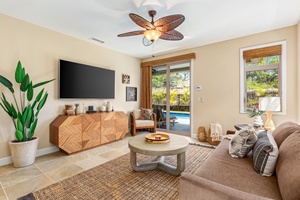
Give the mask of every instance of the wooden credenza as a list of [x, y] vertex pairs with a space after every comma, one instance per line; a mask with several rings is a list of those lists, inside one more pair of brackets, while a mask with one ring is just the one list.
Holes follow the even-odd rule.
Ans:
[[117, 112], [104, 112], [88, 114], [77, 115], [73, 116], [59, 115], [50, 125], [50, 142], [58, 147], [62, 151], [68, 154], [70, 154], [104, 144], [118, 140], [122, 139], [128, 131], [128, 119], [127, 115], [123, 112], [115, 111]]

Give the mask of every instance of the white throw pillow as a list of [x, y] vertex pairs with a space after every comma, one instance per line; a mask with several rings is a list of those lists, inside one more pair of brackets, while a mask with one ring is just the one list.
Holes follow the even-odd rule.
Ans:
[[139, 109], [135, 109], [134, 108], [133, 113], [135, 117], [135, 119], [139, 119], [141, 116], [141, 110]]

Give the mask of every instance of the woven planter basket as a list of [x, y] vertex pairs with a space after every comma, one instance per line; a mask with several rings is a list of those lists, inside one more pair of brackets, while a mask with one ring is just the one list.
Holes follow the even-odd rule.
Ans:
[[9, 144], [11, 154], [14, 167], [25, 167], [31, 165], [35, 162], [36, 153], [38, 144], [38, 139], [40, 138], [32, 138], [32, 140], [25, 142], [18, 142], [10, 141]]

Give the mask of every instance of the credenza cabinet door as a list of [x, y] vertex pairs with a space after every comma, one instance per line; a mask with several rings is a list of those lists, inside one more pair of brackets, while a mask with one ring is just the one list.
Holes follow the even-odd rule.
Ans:
[[111, 142], [116, 140], [115, 123], [116, 125], [115, 118], [115, 113], [113, 112], [104, 112], [106, 113], [101, 113], [101, 118], [100, 116], [101, 122], [101, 144], [103, 144]]
[[94, 114], [90, 114], [82, 115], [82, 147], [83, 149], [87, 149], [93, 147], [98, 146], [101, 144], [100, 139], [100, 115], [96, 113], [92, 113]]
[[[81, 151], [82, 149], [82, 120], [81, 116], [59, 116], [51, 123], [50, 128], [50, 142], [57, 145], [61, 150], [69, 154], [75, 152]], [[59, 127], [54, 125], [59, 124]], [[51, 129], [51, 124], [52, 126], [52, 132]]]
[[116, 123], [115, 128], [116, 128], [115, 133], [116, 131], [116, 140], [121, 139], [125, 136], [128, 131], [128, 119], [127, 115], [123, 112], [115, 112], [115, 119]]

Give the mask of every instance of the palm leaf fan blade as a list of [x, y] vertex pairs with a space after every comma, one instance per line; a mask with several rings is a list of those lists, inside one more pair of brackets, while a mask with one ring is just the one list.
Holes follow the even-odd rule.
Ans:
[[154, 29], [155, 27], [154, 25], [149, 22], [149, 21], [140, 16], [133, 13], [130, 13], [129, 16], [132, 20], [134, 22], [139, 26], [146, 29]]
[[155, 25], [156, 29], [162, 32], [166, 32], [174, 29], [184, 22], [185, 18], [183, 15], [178, 14], [176, 15], [172, 15], [164, 17], [161, 18], [154, 22], [154, 27]]
[[118, 37], [123, 37], [132, 36], [144, 34], [145, 31], [143, 30], [139, 30], [141, 31], [135, 31], [124, 33], [118, 35]]
[[172, 31], [164, 32], [163, 32], [161, 36], [158, 38], [165, 40], [182, 40], [184, 37], [181, 33], [175, 30], [170, 30]]

